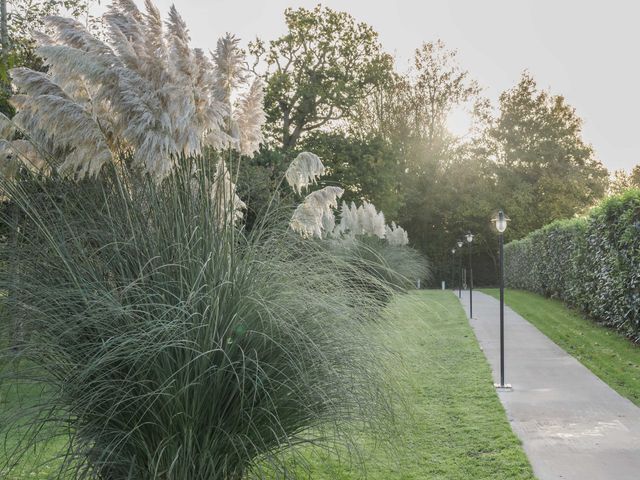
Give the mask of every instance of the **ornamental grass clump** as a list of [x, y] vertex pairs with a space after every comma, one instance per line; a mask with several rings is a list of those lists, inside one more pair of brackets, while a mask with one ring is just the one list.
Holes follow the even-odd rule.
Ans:
[[[19, 68], [11, 72], [18, 94], [11, 98], [18, 111], [12, 122], [0, 118], [6, 143], [2, 143], [0, 191], [10, 206], [1, 210], [12, 241], [2, 244], [2, 258], [12, 267], [0, 270], [0, 288], [8, 292], [6, 303], [14, 331], [7, 355], [13, 380], [32, 380], [43, 387], [40, 402], [18, 412], [3, 412], [0, 425], [13, 441], [4, 444], [0, 475], [9, 478], [24, 452], [55, 437], [65, 446], [56, 460], [60, 478], [235, 480], [268, 475], [291, 478], [304, 460], [295, 446], [308, 443], [324, 448], [352, 445], [343, 429], [347, 422], [375, 425], [388, 417], [380, 361], [384, 354], [371, 339], [367, 321], [380, 313], [381, 303], [347, 280], [364, 272], [321, 243], [296, 234], [279, 212], [271, 211], [249, 231], [243, 227], [245, 204], [235, 191], [241, 156], [252, 155], [262, 141], [262, 84], [249, 73], [235, 36], [223, 36], [211, 58], [189, 45], [188, 29], [173, 7], [165, 23], [150, 0], [142, 12], [129, 0], [115, 0], [104, 16], [107, 41], [95, 37], [77, 22], [55, 16], [46, 20], [51, 35], [36, 34], [38, 51], [48, 66], [47, 74]], [[322, 232], [331, 222], [342, 188], [332, 187], [324, 193], [312, 195], [299, 222], [321, 220], [320, 229], [304, 224], [307, 233]]]
[[99, 178], [76, 182], [58, 177], [39, 177], [26, 172], [21, 179], [1, 183], [24, 218], [13, 254], [19, 267], [12, 275], [2, 270], [0, 288], [20, 287], [8, 308], [22, 319], [25, 335], [17, 361], [21, 377], [34, 376], [47, 392], [21, 422], [11, 422], [24, 439], [0, 470], [10, 477], [12, 465], [28, 447], [57, 435], [64, 444], [60, 477], [112, 479], [233, 479], [261, 477], [265, 470], [278, 477], [291, 478], [303, 462], [291, 447], [305, 442], [331, 449], [337, 443], [350, 445], [341, 428], [348, 422], [385, 420], [387, 403], [378, 366], [384, 353], [370, 339], [368, 321], [381, 306], [335, 272], [354, 268], [318, 243], [310, 242], [284, 227], [287, 221], [261, 225], [248, 234], [232, 221], [216, 222], [216, 199], [210, 195], [204, 165], [196, 163], [175, 171], [159, 185], [147, 175], [123, 173], [106, 166]]

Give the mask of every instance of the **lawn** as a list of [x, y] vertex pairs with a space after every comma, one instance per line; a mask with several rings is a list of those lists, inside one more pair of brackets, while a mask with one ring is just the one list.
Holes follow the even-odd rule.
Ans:
[[[534, 479], [530, 466], [517, 438], [512, 431], [493, 387], [489, 367], [478, 345], [456, 297], [449, 292], [424, 291], [400, 297], [390, 307], [385, 340], [396, 354], [388, 356], [388, 369], [401, 379], [397, 410], [397, 433], [391, 436], [389, 444], [377, 442], [372, 436], [364, 435], [361, 442], [367, 478], [375, 480], [446, 479]], [[311, 479], [341, 480], [363, 478], [361, 471], [331, 457], [311, 458]], [[38, 466], [43, 455], [33, 451], [25, 458], [19, 475], [12, 478], [42, 479], [51, 477], [54, 466]], [[6, 407], [7, 402], [28, 401], [28, 395], [21, 399], [6, 383], [0, 390], [0, 408]], [[52, 449], [50, 445], [44, 452], [50, 454]]]
[[[394, 439], [395, 448], [390, 449], [383, 445], [377, 447], [371, 442], [365, 442], [367, 478], [376, 480], [451, 479], [534, 479], [533, 475], [519, 441], [510, 428], [506, 416], [493, 387], [489, 366], [478, 345], [458, 300], [451, 292], [424, 291], [400, 298], [393, 306], [393, 318], [389, 327], [387, 341], [392, 349], [400, 353], [389, 367], [390, 371], [404, 369], [403, 407], [399, 408], [399, 421], [400, 438]], [[312, 479], [338, 480], [360, 478], [349, 469], [327, 458], [316, 462]]]
[[[620, 394], [640, 406], [640, 348], [618, 333], [581, 316], [578, 312], [571, 310], [558, 300], [548, 299], [536, 294], [515, 290], [508, 290], [505, 294], [505, 301], [507, 305], [534, 325], [559, 346], [569, 353]], [[496, 289], [488, 289], [483, 292], [498, 298], [500, 292]]]

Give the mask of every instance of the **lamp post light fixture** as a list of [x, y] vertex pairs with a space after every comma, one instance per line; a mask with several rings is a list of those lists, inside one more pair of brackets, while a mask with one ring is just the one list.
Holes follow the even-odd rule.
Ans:
[[463, 284], [462, 273], [462, 253], [461, 248], [462, 250], [463, 243], [460, 239], [457, 243], [458, 249], [460, 250], [459, 261], [459, 298], [461, 298], [462, 282]]
[[470, 309], [469, 313], [469, 317], [473, 319], [473, 308], [472, 295], [473, 285], [472, 262], [472, 244], [474, 236], [471, 232], [467, 232], [466, 236], [466, 240], [469, 246], [469, 305]]
[[505, 376], [504, 371], [504, 243], [503, 234], [507, 227], [507, 223], [509, 219], [501, 209], [497, 214], [495, 218], [492, 219], [495, 223], [496, 228], [499, 233], [499, 258], [500, 280], [500, 383], [495, 385], [496, 388], [504, 390], [511, 390], [511, 384], [505, 384], [504, 379]]

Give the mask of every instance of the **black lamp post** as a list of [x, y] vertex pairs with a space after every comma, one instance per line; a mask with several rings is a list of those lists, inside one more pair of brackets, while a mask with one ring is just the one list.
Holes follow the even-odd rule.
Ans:
[[495, 385], [498, 389], [511, 389], [511, 385], [505, 384], [504, 379], [505, 376], [504, 371], [504, 247], [503, 234], [507, 227], [508, 218], [501, 209], [493, 220], [495, 223], [496, 228], [499, 233], [499, 258], [500, 280], [500, 383]]
[[454, 248], [452, 249], [451, 250], [451, 259], [450, 276], [450, 280], [451, 280], [450, 284], [452, 289], [455, 290], [455, 285], [454, 287], [455, 279], [455, 248]]
[[473, 316], [473, 309], [472, 294], [473, 286], [472, 263], [472, 243], [474, 236], [471, 232], [467, 232], [466, 236], [466, 240], [469, 246], [469, 300], [470, 312], [469, 317], [472, 318]]
[[462, 250], [463, 242], [458, 240], [457, 245], [460, 252], [459, 259], [459, 274], [460, 272], [459, 281], [459, 298], [461, 298], [462, 282], [463, 284], [462, 273], [462, 253], [461, 248]]

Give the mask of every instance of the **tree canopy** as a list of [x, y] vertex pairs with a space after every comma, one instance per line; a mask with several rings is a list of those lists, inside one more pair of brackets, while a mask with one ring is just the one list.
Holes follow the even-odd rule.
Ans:
[[303, 134], [314, 130], [350, 116], [352, 107], [360, 100], [370, 94], [374, 87], [387, 79], [392, 69], [392, 58], [383, 52], [376, 32], [367, 24], [357, 22], [351, 15], [318, 5], [312, 11], [304, 8], [285, 10], [285, 20], [288, 32], [283, 36], [267, 43], [260, 40], [251, 43], [250, 50], [255, 56], [257, 63], [264, 61], [267, 71], [267, 83], [265, 105], [273, 137], [286, 149], [294, 148]]
[[570, 217], [592, 205], [605, 194], [608, 181], [607, 171], [596, 157], [592, 147], [582, 139], [582, 120], [562, 96], [540, 90], [530, 74], [524, 73], [516, 86], [502, 94], [499, 101], [500, 114], [488, 134], [495, 152], [497, 187], [505, 200], [505, 206], [517, 220], [513, 222], [514, 232], [521, 236], [553, 220]]

